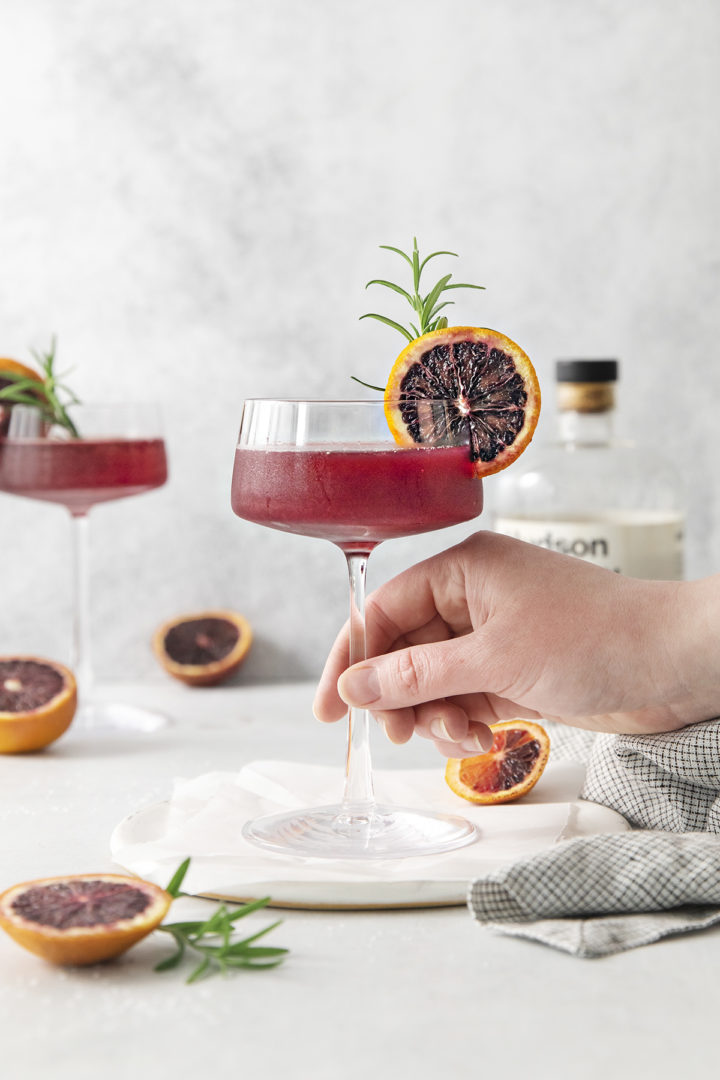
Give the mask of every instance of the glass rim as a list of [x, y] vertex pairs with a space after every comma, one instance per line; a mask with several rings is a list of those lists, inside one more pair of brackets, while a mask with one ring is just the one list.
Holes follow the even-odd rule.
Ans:
[[329, 399], [307, 398], [282, 398], [263, 397], [247, 398], [243, 400], [243, 404], [302, 405], [376, 406], [391, 403], [405, 404], [416, 401], [436, 404], [449, 405], [453, 403], [453, 399], [449, 397], [425, 397], [395, 396], [391, 398], [361, 399]]
[[[108, 400], [86, 400], [71, 403], [65, 406], [68, 410], [95, 408], [99, 409], [116, 408], [149, 408], [160, 409], [162, 405], [161, 399], [125, 399], [120, 401]], [[13, 410], [38, 410], [38, 405], [21, 402], [8, 403]], [[0, 407], [5, 403], [0, 399]]]

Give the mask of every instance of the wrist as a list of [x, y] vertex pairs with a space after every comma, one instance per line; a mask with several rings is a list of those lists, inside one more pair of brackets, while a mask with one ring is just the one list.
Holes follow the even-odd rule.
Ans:
[[675, 604], [675, 617], [670, 625], [666, 627], [666, 633], [675, 639], [673, 666], [680, 699], [684, 699], [691, 708], [693, 716], [692, 722], [720, 717], [720, 574], [700, 580], [678, 583]]

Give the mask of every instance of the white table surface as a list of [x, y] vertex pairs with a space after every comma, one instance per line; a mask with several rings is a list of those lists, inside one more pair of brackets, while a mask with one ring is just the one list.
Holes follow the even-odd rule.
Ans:
[[[267, 942], [292, 949], [284, 965], [268, 972], [240, 972], [187, 986], [178, 972], [155, 974], [151, 968], [170, 948], [165, 935], [154, 935], [114, 962], [86, 969], [55, 969], [0, 934], [0, 1077], [4, 1080], [219, 1078], [344, 1080], [484, 1076], [586, 1080], [633, 1077], [692, 1077], [716, 1072], [720, 930], [679, 937], [602, 960], [580, 960], [532, 943], [498, 936], [477, 926], [463, 907], [431, 910], [359, 912], [287, 911]], [[113, 870], [107, 843], [113, 827], [130, 812], [168, 796], [173, 778], [229, 768], [264, 756], [337, 765], [345, 751], [343, 726], [324, 727], [311, 717], [311, 684], [193, 690], [169, 682], [152, 686], [116, 688], [123, 700], [165, 708], [177, 721], [171, 728], [151, 736], [121, 737], [71, 731], [47, 753], [0, 757], [0, 887], [41, 876]], [[397, 749], [377, 734], [374, 746], [376, 763], [388, 767], [443, 765], [424, 742]], [[212, 910], [208, 901], [183, 901], [194, 910]]]

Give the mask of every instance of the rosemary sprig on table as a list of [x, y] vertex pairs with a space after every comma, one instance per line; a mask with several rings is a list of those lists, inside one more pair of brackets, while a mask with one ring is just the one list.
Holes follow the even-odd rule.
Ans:
[[[282, 919], [239, 941], [232, 941], [234, 923], [245, 916], [267, 905], [271, 898], [267, 897], [243, 905], [232, 912], [222, 903], [207, 920], [167, 923], [161, 924], [157, 929], [171, 935], [175, 942], [176, 952], [156, 965], [155, 971], [166, 971], [177, 967], [186, 955], [187, 950], [191, 950], [202, 958], [200, 963], [191, 973], [186, 981], [190, 983], [217, 972], [225, 973], [233, 968], [269, 969], [280, 964], [289, 950], [285, 948], [258, 946], [253, 944], [280, 924]], [[189, 857], [179, 867], [165, 890], [175, 898], [188, 895], [180, 890], [190, 864]]]
[[32, 354], [40, 370], [38, 380], [14, 372], [2, 371], [2, 378], [9, 383], [0, 390], [0, 403], [21, 404], [37, 408], [41, 413], [44, 420], [49, 424], [63, 427], [75, 438], [80, 438], [79, 433], [67, 410], [73, 405], [81, 403], [75, 394], [61, 381], [65, 373], [59, 375], [55, 372], [56, 340], [53, 336], [49, 350], [44, 353], [32, 351]]

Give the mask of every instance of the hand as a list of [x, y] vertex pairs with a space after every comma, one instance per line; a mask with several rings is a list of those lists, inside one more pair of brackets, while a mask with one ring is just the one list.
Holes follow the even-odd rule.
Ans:
[[369, 659], [348, 669], [348, 632], [345, 626], [329, 655], [315, 698], [315, 715], [324, 722], [340, 720], [349, 705], [369, 708], [394, 743], [406, 743], [414, 733], [432, 739], [443, 755], [461, 758], [490, 748], [492, 737], [487, 725], [510, 718], [550, 719], [592, 730], [647, 733], [670, 730], [720, 714], [720, 664], [713, 662], [708, 642], [720, 641], [720, 577], [692, 583], [642, 581], [623, 577], [568, 556], [564, 556], [493, 533], [481, 532], [455, 547], [411, 568], [373, 592], [366, 605]]

